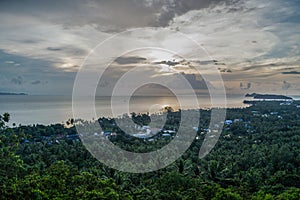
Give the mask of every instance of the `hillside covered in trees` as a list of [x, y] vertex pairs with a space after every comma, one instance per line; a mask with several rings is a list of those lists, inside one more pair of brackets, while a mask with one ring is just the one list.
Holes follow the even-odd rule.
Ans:
[[[267, 200], [271, 199], [286, 200], [300, 200], [300, 114], [299, 101], [287, 105], [276, 102], [259, 102], [247, 108], [228, 109], [225, 123], [222, 134], [217, 144], [209, 155], [202, 159], [198, 157], [199, 149], [208, 130], [210, 110], [201, 110], [200, 124], [197, 130], [197, 136], [192, 144], [182, 157], [172, 164], [165, 168], [154, 172], [139, 174], [121, 172], [107, 167], [97, 160], [87, 151], [73, 125], [77, 121], [72, 120], [68, 121], [68, 126], [60, 124], [47, 126], [41, 125], [23, 126], [10, 128], [5, 125], [9, 120], [9, 114], [3, 114], [0, 119], [0, 199], [145, 199], [237, 199]], [[110, 140], [124, 149], [136, 152], [149, 152], [160, 148], [170, 142], [176, 133], [180, 119], [180, 111], [169, 110], [166, 124], [163, 130], [157, 130], [157, 134], [149, 139], [133, 137], [124, 133], [115, 126], [114, 119], [102, 118], [98, 120], [105, 131], [94, 136]], [[133, 114], [129, 117], [140, 126], [148, 126], [150, 117], [145, 114]]]

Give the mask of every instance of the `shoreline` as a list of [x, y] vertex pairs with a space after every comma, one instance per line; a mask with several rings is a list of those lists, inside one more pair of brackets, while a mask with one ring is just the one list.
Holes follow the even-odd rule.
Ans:
[[[66, 118], [64, 121], [60, 122], [42, 123], [28, 123], [30, 124], [15, 123], [17, 126], [12, 127], [13, 122], [14, 124], [12, 116], [10, 115], [11, 120], [10, 120], [9, 124], [8, 124], [10, 128], [15, 128], [19, 127], [19, 124], [21, 124], [21, 126], [34, 126], [38, 125], [49, 126], [60, 124], [61, 125], [66, 125], [67, 121], [71, 120], [69, 119], [74, 119], [74, 121], [81, 121], [90, 122], [94, 122], [97, 120], [93, 119], [88, 120], [86, 119], [82, 119]], [[181, 109], [183, 111], [194, 111], [199, 110], [200, 112], [203, 111], [210, 111], [213, 109], [224, 109], [228, 110], [229, 109], [244, 109], [248, 108], [252, 106], [251, 104], [244, 104], [244, 106], [242, 107], [230, 107], [224, 108], [220, 107], [206, 108], [205, 107], [196, 109], [196, 108], [185, 109]], [[98, 116], [98, 119], [102, 118], [111, 119], [120, 119], [126, 115], [130, 117], [130, 113], [125, 113], [121, 115], [119, 115], [116, 117], [107, 116], [101, 115], [103, 116]], [[163, 114], [163, 111], [159, 112], [150, 113], [146, 112], [136, 112], [136, 114], [140, 115], [145, 114], [149, 116], [155, 115], [153, 116], [159, 116]], [[177, 110], [174, 110], [170, 113], [175, 113], [179, 111], [180, 109], [176, 109]]]

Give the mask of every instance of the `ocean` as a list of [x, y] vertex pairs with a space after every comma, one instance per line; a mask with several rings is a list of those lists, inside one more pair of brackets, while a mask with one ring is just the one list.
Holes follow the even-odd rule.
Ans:
[[[72, 107], [72, 96], [39, 96], [27, 95], [29, 96], [0, 95], [0, 114], [7, 112], [11, 115], [9, 125], [15, 124], [20, 125], [44, 124], [46, 125], [58, 123], [65, 123], [68, 119], [73, 118]], [[169, 106], [176, 110], [180, 108], [183, 109], [194, 109], [198, 108], [198, 105], [193, 105], [190, 100], [190, 97], [185, 97], [181, 106], [180, 107], [176, 97], [150, 97], [145, 96], [141, 97], [132, 97], [129, 102], [124, 102], [121, 97], [120, 100], [114, 107], [114, 109], [117, 113], [113, 116], [120, 116], [125, 113], [117, 112], [125, 105], [129, 103], [129, 113], [133, 112], [138, 113], [157, 113], [162, 111], [165, 106]], [[95, 105], [97, 117], [112, 117], [111, 106], [111, 102], [109, 97], [96, 97]], [[243, 101], [244, 99], [243, 95], [229, 95], [227, 98], [227, 107], [231, 108], [234, 107], [244, 107]], [[210, 108], [211, 106], [210, 98], [206, 96], [198, 96], [199, 108]], [[85, 119], [89, 121], [93, 119]], [[222, 103], [220, 99], [220, 106]], [[85, 107], [79, 109], [85, 109]]]

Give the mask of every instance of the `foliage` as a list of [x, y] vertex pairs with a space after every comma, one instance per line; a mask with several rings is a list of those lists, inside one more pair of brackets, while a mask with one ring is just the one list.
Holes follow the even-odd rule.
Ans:
[[[210, 110], [201, 110], [199, 129], [197, 135], [199, 139], [194, 141], [191, 146], [180, 159], [164, 169], [149, 173], [141, 174], [124, 173], [108, 168], [91, 156], [78, 138], [73, 137], [76, 131], [73, 125], [78, 122], [73, 120], [68, 123], [68, 128], [60, 124], [47, 126], [39, 125], [25, 126], [10, 128], [5, 125], [10, 119], [8, 114], [0, 115], [0, 192], [1, 199], [145, 199], [209, 199], [220, 200], [224, 199], [281, 200], [300, 200], [300, 126], [299, 122], [300, 110], [292, 106], [281, 106], [272, 102], [262, 102], [247, 108], [229, 109], [227, 113], [227, 119], [236, 120], [232, 125], [226, 125], [217, 144], [210, 154], [203, 159], [198, 158], [199, 149], [203, 141], [208, 125], [210, 114]], [[161, 148], [171, 140], [161, 137], [159, 132], [154, 142], [130, 137], [114, 126], [114, 119], [100, 118], [101, 126], [108, 131], [115, 131], [118, 136], [109, 139], [124, 149], [136, 152], [148, 152]], [[177, 130], [180, 119], [180, 112], [167, 109], [168, 118], [164, 129]], [[138, 125], [148, 125], [150, 119], [148, 115], [132, 113], [132, 117]]]

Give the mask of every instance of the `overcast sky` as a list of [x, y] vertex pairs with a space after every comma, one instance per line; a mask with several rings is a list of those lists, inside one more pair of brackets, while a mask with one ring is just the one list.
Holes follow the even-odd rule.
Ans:
[[[143, 34], [124, 36], [124, 39], [133, 43], [137, 40], [149, 45], [150, 35], [155, 35], [155, 42], [162, 44], [174, 43], [182, 50], [181, 54], [193, 59], [189, 60], [166, 54], [144, 51], [126, 54], [116, 60], [105, 74], [105, 78], [100, 84], [109, 85], [110, 80], [116, 79], [131, 66], [142, 66], [140, 73], [147, 73], [154, 77], [167, 77], [171, 80], [179, 73], [184, 72], [186, 77], [197, 90], [205, 89], [205, 84], [201, 78], [197, 78], [190, 66], [207, 68], [211, 65], [217, 66], [225, 82], [226, 89], [229, 94], [253, 92], [300, 94], [300, 2], [295, 0], [168, 0], [52, 0], [0, 0], [0, 92], [25, 92], [31, 94], [72, 94], [72, 88], [75, 77], [85, 58], [96, 45], [118, 33], [135, 28], [143, 28]], [[198, 57], [192, 57], [193, 50], [178, 40], [177, 33], [183, 33], [200, 45], [208, 56]], [[117, 42], [111, 49], [118, 48]]]

